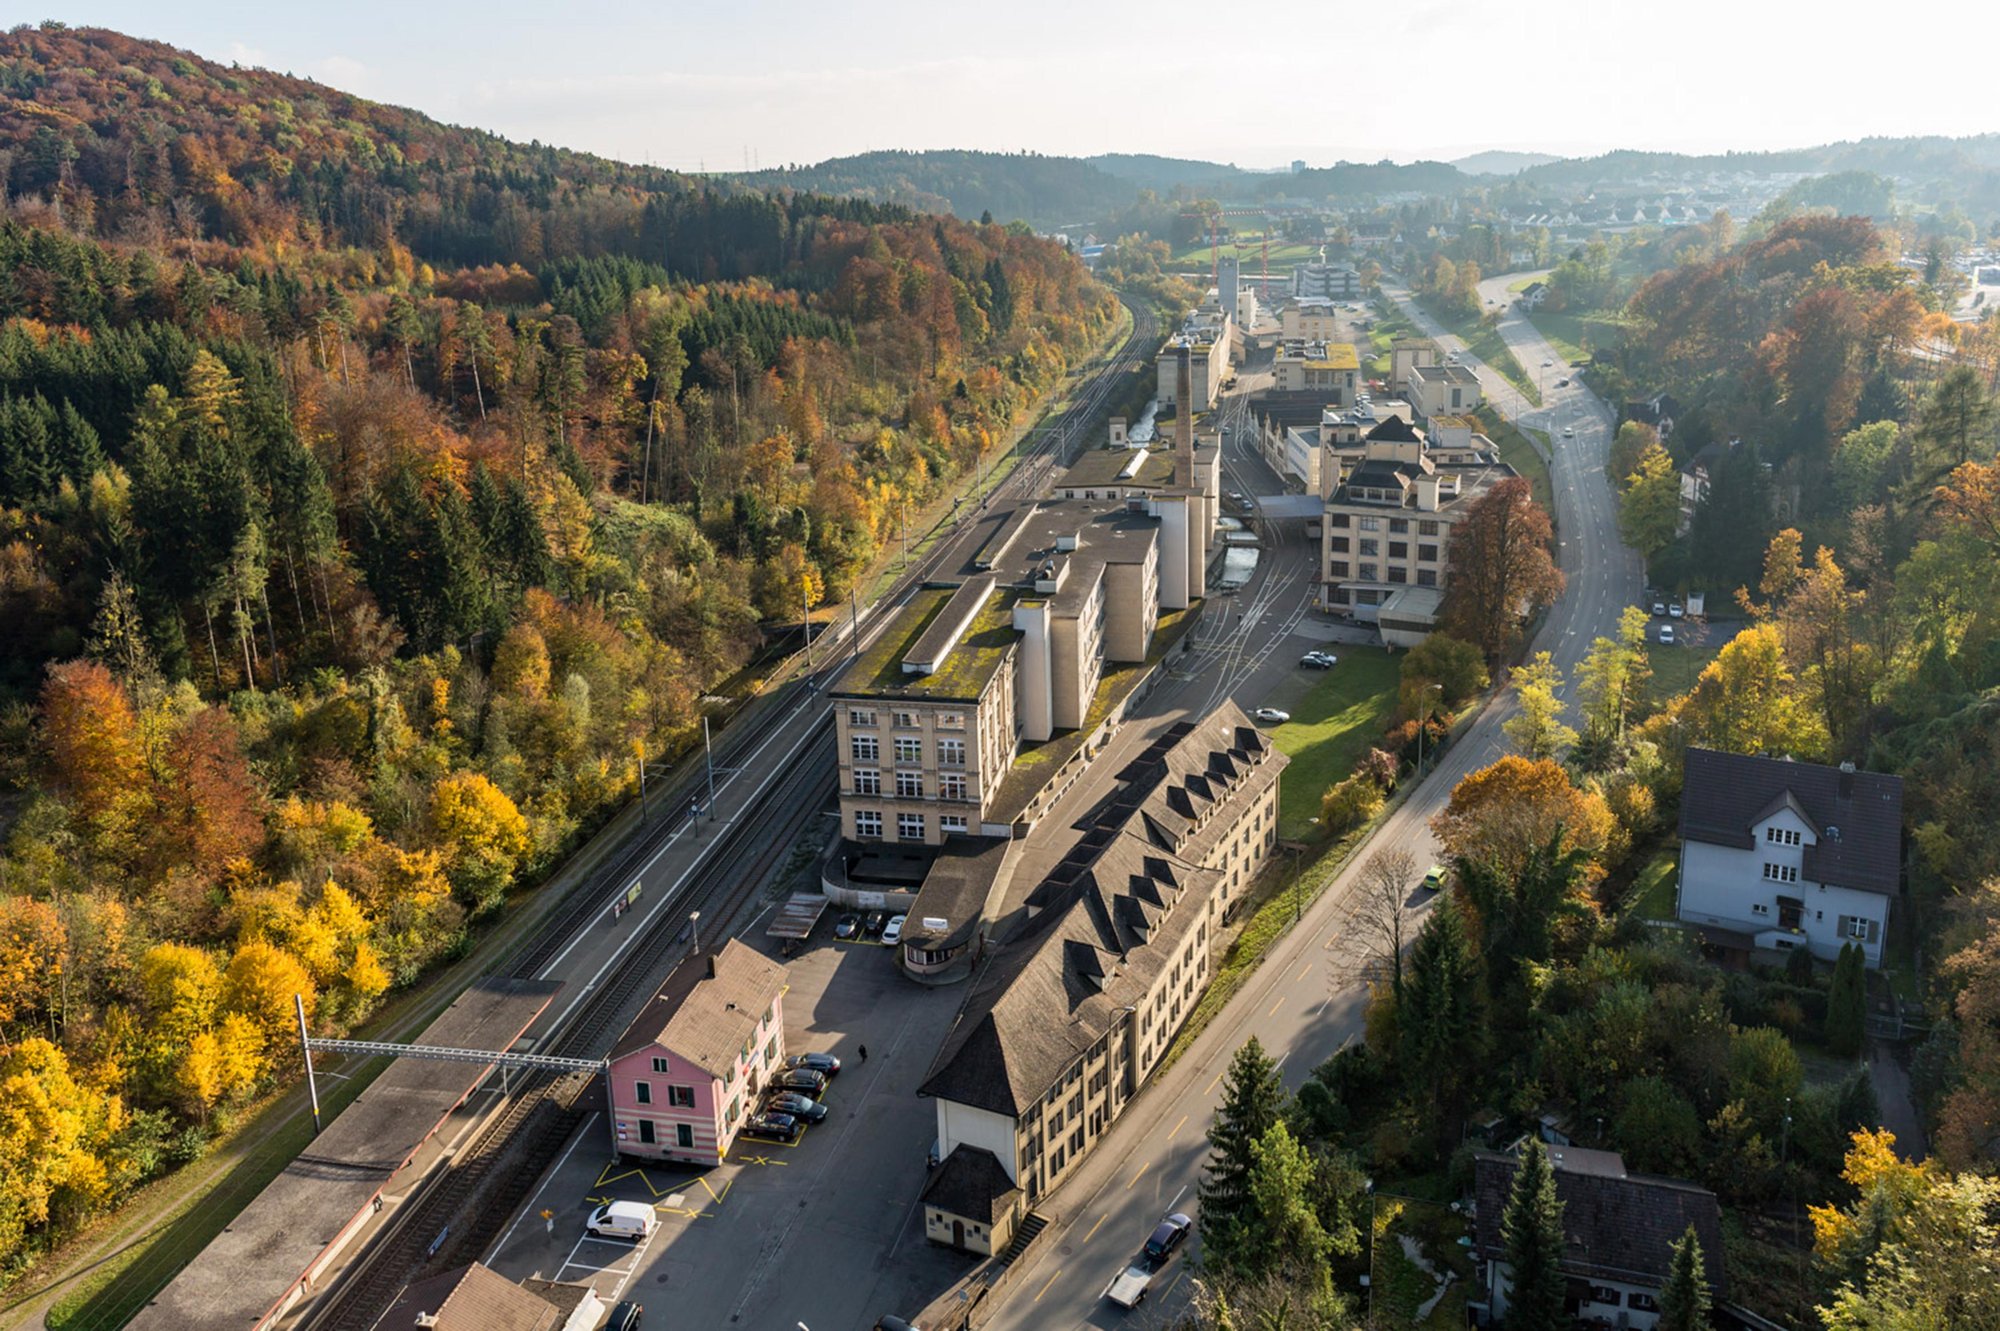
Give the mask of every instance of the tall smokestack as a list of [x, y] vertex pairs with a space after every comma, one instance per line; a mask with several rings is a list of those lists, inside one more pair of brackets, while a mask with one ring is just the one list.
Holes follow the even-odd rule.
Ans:
[[1176, 420], [1176, 485], [1192, 486], [1194, 477], [1193, 452], [1192, 356], [1191, 347], [1187, 341], [1182, 341], [1178, 351], [1176, 401], [1178, 410]]

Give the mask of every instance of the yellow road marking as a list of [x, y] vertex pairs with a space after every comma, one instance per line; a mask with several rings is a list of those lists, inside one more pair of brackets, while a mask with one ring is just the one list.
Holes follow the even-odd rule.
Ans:
[[1139, 1179], [1146, 1171], [1150, 1164], [1150, 1160], [1142, 1165], [1138, 1171], [1128, 1183], [1128, 1190], [1135, 1186]]
[[698, 1177], [698, 1181], [717, 1204], [722, 1203], [732, 1185], [732, 1181], [725, 1181], [721, 1192], [717, 1192], [708, 1182], [706, 1177]]
[[1281, 996], [1273, 1005], [1267, 1014], [1267, 1016], [1275, 1014], [1282, 1005], [1283, 1001]]
[[1086, 1234], [1084, 1241], [1087, 1243], [1108, 1216], [1099, 1219]]
[[1187, 1121], [1189, 1116], [1185, 1114], [1176, 1124], [1169, 1134], [1170, 1137], [1177, 1135], [1178, 1131]]
[[1306, 962], [1300, 969], [1298, 973], [1295, 977], [1295, 983], [1306, 975], [1312, 969], [1312, 963]]
[[1219, 1070], [1215, 1077], [1204, 1091], [1204, 1095], [1212, 1091], [1222, 1078], [1223, 1072]]
[[1034, 1301], [1038, 1302], [1041, 1298], [1053, 1284], [1058, 1277], [1062, 1274], [1062, 1270], [1058, 1269], [1035, 1295]]
[[1171, 1294], [1173, 1290], [1178, 1284], [1179, 1281], [1185, 1273], [1184, 1269], [1177, 1273], [1174, 1279], [1167, 1288], [1162, 1297], [1163, 1301], [1166, 1296]]

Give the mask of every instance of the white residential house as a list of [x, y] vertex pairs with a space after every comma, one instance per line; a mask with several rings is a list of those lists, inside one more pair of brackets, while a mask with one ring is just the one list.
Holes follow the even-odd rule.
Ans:
[[1735, 950], [1807, 948], [1815, 958], [1833, 961], [1847, 941], [1860, 944], [1870, 969], [1880, 966], [1890, 904], [1900, 885], [1902, 786], [1900, 777], [1782, 759], [1745, 756], [1692, 748], [1687, 751], [1680, 829], [1682, 843], [1677, 913], [1711, 945]]

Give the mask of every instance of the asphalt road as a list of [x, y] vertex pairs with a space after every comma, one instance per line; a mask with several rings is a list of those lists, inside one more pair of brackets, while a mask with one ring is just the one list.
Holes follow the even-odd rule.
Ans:
[[[1106, 1284], [1132, 1258], [1159, 1217], [1176, 1209], [1192, 1213], [1206, 1151], [1205, 1133], [1219, 1099], [1220, 1080], [1237, 1046], [1254, 1034], [1279, 1062], [1287, 1086], [1295, 1089], [1314, 1067], [1363, 1033], [1366, 952], [1352, 919], [1360, 864], [1378, 847], [1407, 847], [1423, 865], [1436, 855], [1427, 820], [1445, 805], [1455, 781], [1506, 752], [1500, 726], [1514, 709], [1504, 697], [1489, 706], [1333, 883], [1184, 1057], [1137, 1098], [1080, 1172], [1041, 1208], [1058, 1222], [1030, 1254], [1006, 1305], [988, 1325], [998, 1331], [1051, 1331], [1056, 1328], [1165, 1326], [1186, 1305], [1195, 1287], [1187, 1275], [1198, 1238], [1160, 1274], [1144, 1310], [1130, 1315], [1101, 1298]], [[1613, 417], [1581, 384], [1551, 392], [1546, 406], [1526, 413], [1521, 424], [1548, 430], [1554, 441], [1552, 479], [1567, 591], [1542, 624], [1533, 646], [1551, 651], [1568, 677], [1595, 637], [1613, 631], [1623, 606], [1637, 602], [1642, 580], [1638, 560], [1617, 539], [1614, 503], [1602, 469]], [[1500, 331], [1531, 371], [1555, 353], [1525, 319], [1509, 311]], [[1505, 410], [1515, 397], [1510, 383], [1464, 355]], [[1392, 291], [1418, 326], [1453, 351], [1464, 347]], [[1413, 914], [1428, 903], [1412, 898]]]

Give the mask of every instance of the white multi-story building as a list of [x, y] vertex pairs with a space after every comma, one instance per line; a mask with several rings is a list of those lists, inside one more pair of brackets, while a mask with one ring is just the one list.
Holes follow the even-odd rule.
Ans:
[[1690, 748], [1686, 755], [1680, 826], [1681, 850], [1677, 914], [1712, 946], [1732, 950], [1806, 948], [1814, 957], [1832, 962], [1846, 942], [1860, 944], [1870, 969], [1880, 966], [1891, 900], [1900, 886], [1902, 782], [1898, 776], [1857, 771], [1851, 763], [1838, 767]]

